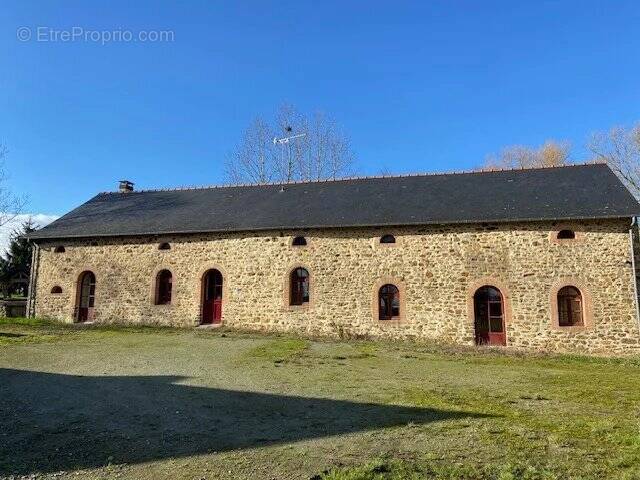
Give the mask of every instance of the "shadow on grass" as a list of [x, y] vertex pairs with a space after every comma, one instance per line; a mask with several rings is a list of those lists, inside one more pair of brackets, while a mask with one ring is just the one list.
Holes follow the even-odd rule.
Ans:
[[26, 337], [29, 335], [27, 334], [14, 333], [4, 332], [0, 332], [0, 338], [19, 338]]
[[481, 417], [479, 414], [419, 408], [226, 390], [177, 384], [183, 378], [172, 376], [77, 376], [8, 369], [0, 369], [0, 473], [21, 474], [98, 467], [113, 463], [132, 463], [263, 446], [414, 423], [419, 424], [464, 417]]

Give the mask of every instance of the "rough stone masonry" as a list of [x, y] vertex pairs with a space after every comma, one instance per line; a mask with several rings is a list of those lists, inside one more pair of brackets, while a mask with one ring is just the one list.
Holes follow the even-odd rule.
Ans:
[[[362, 337], [424, 340], [467, 345], [476, 343], [477, 314], [474, 296], [482, 286], [492, 286], [502, 293], [502, 318], [507, 348], [601, 354], [628, 354], [640, 352], [635, 263], [631, 224], [633, 216], [624, 214], [619, 218], [604, 218], [479, 221], [419, 225], [296, 227], [234, 231], [161, 233], [149, 231], [135, 235], [124, 227], [119, 234], [71, 235], [68, 230], [36, 237], [31, 298], [33, 315], [69, 322], [77, 321], [80, 279], [84, 271], [96, 276], [93, 321], [101, 323], [127, 323], [197, 327], [202, 321], [205, 272], [215, 268], [222, 274], [221, 325], [234, 328], [356, 338]], [[583, 324], [563, 327], [558, 324], [558, 292], [567, 285], [580, 290]], [[398, 288], [399, 315], [389, 320], [379, 320], [380, 287], [390, 284]], [[308, 272], [309, 300], [302, 305], [290, 305], [291, 273], [300, 266]], [[157, 305], [158, 273], [164, 269], [172, 272], [171, 302]], [[89, 202], [130, 202], [139, 192], [105, 194]], [[307, 245], [293, 246], [295, 236], [304, 236]], [[393, 235], [396, 243], [379, 243], [383, 235]], [[557, 238], [560, 231], [572, 231], [573, 239]], [[280, 202], [276, 188], [271, 194]], [[234, 192], [234, 203], [242, 192]]]
[[[291, 247], [291, 240], [299, 231], [240, 234], [217, 234], [66, 241], [64, 253], [54, 253], [55, 242], [40, 245], [39, 273], [35, 297], [37, 315], [72, 322], [75, 308], [77, 280], [83, 271], [93, 271], [96, 277], [96, 322], [125, 322], [196, 327], [200, 322], [201, 280], [205, 272], [214, 267], [224, 274], [222, 321], [227, 326], [259, 330], [288, 331], [317, 335], [355, 335], [396, 338], [418, 338], [466, 344], [474, 342], [473, 293], [482, 285], [497, 286], [505, 297], [507, 345], [533, 349], [614, 353], [636, 352], [640, 344], [634, 293], [628, 222], [609, 220], [569, 225], [582, 235], [578, 241], [560, 243], [551, 239], [558, 226], [548, 223], [376, 229], [312, 230], [306, 233], [307, 246]], [[563, 284], [580, 286], [589, 299], [592, 318], [581, 330], [565, 331], [552, 325], [551, 296]], [[396, 321], [377, 320], [377, 289], [387, 282], [399, 286], [401, 298], [401, 317]], [[310, 273], [310, 302], [302, 307], [288, 305], [289, 272], [300, 265]], [[154, 283], [158, 270], [169, 269], [173, 275], [172, 302], [167, 305], [154, 305]], [[378, 244], [380, 235], [390, 232], [396, 236], [396, 245]], [[170, 242], [171, 250], [158, 250], [160, 242]], [[54, 286], [61, 286], [62, 293], [50, 294]]]

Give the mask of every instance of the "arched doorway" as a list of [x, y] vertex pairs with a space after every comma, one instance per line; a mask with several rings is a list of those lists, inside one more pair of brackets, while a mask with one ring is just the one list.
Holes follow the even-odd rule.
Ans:
[[476, 291], [474, 295], [475, 340], [477, 345], [506, 345], [506, 335], [504, 317], [504, 302], [502, 294], [496, 287], [490, 286], [483, 286]]
[[95, 296], [96, 282], [95, 276], [91, 271], [86, 271], [81, 274], [78, 281], [77, 308], [76, 322], [85, 322], [92, 321], [94, 317]]
[[210, 269], [204, 275], [202, 281], [202, 311], [201, 324], [216, 324], [221, 322], [222, 314], [223, 280], [222, 274], [216, 269]]

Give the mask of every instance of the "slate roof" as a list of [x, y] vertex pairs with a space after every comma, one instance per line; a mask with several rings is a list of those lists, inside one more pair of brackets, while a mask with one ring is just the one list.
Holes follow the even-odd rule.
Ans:
[[234, 186], [171, 190], [155, 190], [126, 193], [101, 193], [29, 237], [34, 239], [206, 232], [217, 232], [328, 227], [388, 226], [546, 220], [554, 219], [585, 219], [631, 217], [640, 215], [640, 205], [609, 168], [604, 163], [550, 168], [354, 179], [273, 185]]

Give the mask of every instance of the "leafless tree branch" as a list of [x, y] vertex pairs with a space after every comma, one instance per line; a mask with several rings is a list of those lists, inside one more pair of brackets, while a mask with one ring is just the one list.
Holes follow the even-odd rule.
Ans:
[[[285, 104], [280, 107], [271, 124], [261, 119], [255, 121], [247, 130], [235, 151], [229, 156], [226, 167], [228, 179], [235, 183], [289, 182], [296, 180], [312, 180], [331, 179], [350, 174], [355, 158], [348, 138], [332, 118], [320, 112], [309, 115], [302, 114], [292, 105]], [[273, 137], [282, 138], [298, 134], [304, 135], [284, 145], [274, 145]]]
[[5, 162], [8, 151], [7, 147], [0, 143], [0, 227], [12, 221], [16, 216], [22, 212], [26, 204], [26, 197], [22, 196], [16, 195], [7, 187], [8, 178], [5, 167]]
[[589, 145], [589, 150], [595, 155], [596, 159], [605, 161], [627, 186], [636, 197], [640, 199], [640, 122], [630, 128], [618, 127], [614, 127], [607, 132], [599, 132], [592, 135]]
[[517, 145], [506, 147], [497, 154], [494, 154], [487, 157], [484, 168], [489, 169], [518, 168], [551, 167], [565, 165], [569, 163], [571, 146], [568, 142], [560, 142], [551, 140], [546, 142], [538, 148], [532, 148], [527, 146]]
[[232, 183], [264, 183], [272, 181], [275, 173], [274, 171], [276, 163], [275, 150], [272, 143], [274, 133], [269, 125], [261, 118], [256, 118], [244, 133], [242, 140], [235, 150], [229, 156], [225, 165], [228, 178]]

